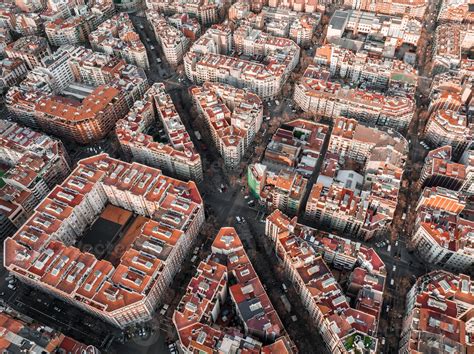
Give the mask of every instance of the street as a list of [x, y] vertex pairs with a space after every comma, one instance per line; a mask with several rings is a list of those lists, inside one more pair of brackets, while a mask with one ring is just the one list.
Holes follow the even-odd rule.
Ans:
[[[249, 147], [238, 169], [227, 170], [202, 119], [193, 110], [192, 100], [188, 90], [192, 85], [185, 77], [181, 69], [174, 68], [166, 62], [163, 52], [155, 37], [153, 30], [145, 17], [130, 15], [136, 30], [147, 49], [150, 67], [146, 72], [150, 85], [156, 82], [164, 83], [188, 132], [202, 159], [204, 176], [204, 181], [198, 186], [205, 203], [206, 221], [192, 247], [197, 247], [197, 260], [191, 261], [193, 254], [189, 254], [170, 287], [165, 303], [170, 306], [164, 315], [160, 314], [161, 304], [149, 323], [138, 325], [124, 332], [77, 308], [19, 282], [11, 282], [0, 258], [0, 297], [5, 304], [84, 343], [95, 345], [108, 353], [123, 353], [152, 354], [168, 352], [168, 344], [178, 340], [177, 334], [172, 323], [172, 314], [186, 290], [186, 285], [195, 273], [195, 267], [210, 254], [210, 246], [219, 229], [225, 226], [235, 226], [247, 253], [289, 335], [297, 345], [301, 353], [322, 353], [326, 350], [324, 342], [308, 313], [304, 308], [299, 295], [290, 284], [275, 253], [271, 243], [264, 234], [266, 212], [259, 206], [249, 206], [249, 201], [254, 199], [248, 193], [246, 181], [247, 165], [261, 161], [267, 143], [281, 124], [296, 118], [309, 118], [292, 106], [291, 91], [296, 77], [289, 78], [286, 94], [278, 98], [278, 104], [273, 100], [264, 103], [264, 115], [271, 118], [264, 121], [262, 127]], [[430, 76], [428, 68], [432, 41], [441, 0], [430, 0], [428, 15], [424, 20], [423, 33], [417, 51], [420, 76], [416, 94], [417, 109], [410, 125], [404, 135], [409, 143], [409, 151], [398, 199], [398, 205], [390, 228], [386, 234], [370, 241], [363, 241], [344, 234], [340, 236], [354, 240], [368, 247], [375, 248], [385, 264], [387, 272], [384, 298], [378, 336], [385, 338], [384, 353], [397, 353], [405, 308], [405, 296], [418, 277], [434, 269], [432, 265], [422, 263], [415, 250], [411, 249], [410, 238], [415, 220], [415, 210], [420, 191], [418, 184], [419, 175], [428, 151], [420, 144], [422, 132], [426, 124]], [[105, 151], [114, 157], [121, 155], [112, 131], [108, 137], [90, 146], [66, 145], [73, 164], [83, 158]], [[311, 177], [300, 210], [299, 221], [305, 223], [302, 214], [312, 186], [317, 180], [328, 145], [330, 132], [321, 150], [321, 156]], [[286, 309], [281, 299], [282, 294], [290, 300], [291, 312]], [[145, 326], [148, 330], [146, 336], [135, 335], [136, 330]], [[289, 285], [288, 292], [284, 291], [281, 284]], [[318, 46], [325, 42], [320, 38], [316, 38]], [[326, 31], [325, 27], [317, 32], [322, 36]], [[123, 344], [125, 334], [131, 335]], [[297, 67], [300, 73], [305, 68]], [[202, 138], [196, 137], [196, 130]], [[321, 118], [308, 117], [317, 120]]]

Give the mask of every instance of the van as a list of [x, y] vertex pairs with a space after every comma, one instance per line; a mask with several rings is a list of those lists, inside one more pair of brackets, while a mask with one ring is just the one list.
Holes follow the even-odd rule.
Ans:
[[236, 221], [239, 223], [241, 223], [241, 218], [238, 216], [236, 216]]

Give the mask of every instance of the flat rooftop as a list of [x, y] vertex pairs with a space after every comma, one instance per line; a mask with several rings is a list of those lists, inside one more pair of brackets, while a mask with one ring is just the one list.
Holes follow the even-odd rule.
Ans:
[[133, 214], [129, 211], [109, 204], [92, 225], [83, 237], [78, 243], [78, 246], [82, 252], [88, 252], [94, 255], [98, 259], [103, 259], [104, 257], [115, 243], [128, 221], [132, 218]]
[[117, 243], [108, 258], [108, 261], [112, 263], [116, 267], [120, 264], [120, 260], [123, 255], [131, 246], [135, 241], [142, 233], [142, 228], [150, 219], [139, 215], [132, 221], [127, 229], [124, 234]]

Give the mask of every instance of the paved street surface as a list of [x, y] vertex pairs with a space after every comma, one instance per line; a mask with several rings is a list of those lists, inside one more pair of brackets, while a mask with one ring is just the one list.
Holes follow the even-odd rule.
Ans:
[[[147, 72], [150, 83], [161, 82], [165, 84], [192, 139], [202, 157], [205, 175], [204, 181], [199, 187], [205, 201], [207, 220], [195, 245], [200, 247], [197, 261], [191, 263], [191, 253], [170, 288], [167, 301], [170, 307], [164, 316], [159, 314], [159, 308], [151, 323], [143, 324], [148, 330], [144, 337], [135, 336], [124, 345], [119, 341], [123, 335], [119, 330], [69, 305], [22, 284], [17, 284], [15, 290], [9, 289], [2, 258], [0, 269], [0, 296], [7, 304], [20, 311], [83, 342], [107, 348], [106, 353], [165, 353], [170, 342], [178, 340], [171, 321], [172, 313], [181, 298], [198, 262], [210, 253], [210, 245], [219, 228], [223, 226], [235, 226], [253, 264], [290, 336], [295, 342], [301, 353], [323, 353], [325, 348], [322, 340], [302, 304], [299, 297], [286, 278], [269, 242], [264, 234], [264, 214], [262, 210], [248, 206], [245, 176], [247, 163], [259, 160], [263, 151], [260, 147], [265, 145], [280, 123], [301, 116], [300, 112], [293, 113], [291, 95], [281, 99], [278, 106], [274, 101], [265, 104], [265, 115], [272, 117], [270, 121], [265, 121], [239, 170], [227, 172], [199, 118], [193, 115], [188, 89], [192, 84], [166, 62], [152, 30], [144, 17], [131, 16], [136, 29], [147, 48], [151, 67]], [[386, 295], [379, 329], [380, 335], [387, 339], [383, 353], [393, 353], [397, 351], [404, 307], [405, 295], [417, 277], [432, 269], [430, 265], [420, 263], [418, 256], [409, 250], [410, 227], [413, 223], [413, 210], [419, 194], [416, 185], [418, 175], [427, 152], [420, 144], [419, 134], [426, 123], [422, 111], [427, 106], [428, 78], [422, 76], [416, 97], [419, 109], [406, 134], [410, 147], [403, 187], [400, 193], [400, 203], [396, 212], [392, 230], [385, 237], [361, 243], [377, 249], [388, 270]], [[67, 147], [73, 161], [104, 151], [115, 157], [120, 153], [112, 135], [93, 146], [83, 147], [68, 143]], [[432, 0], [423, 31], [430, 34], [434, 31], [436, 14], [435, 9], [439, 8], [440, 0]], [[429, 57], [429, 44], [427, 40], [418, 47], [422, 56]], [[292, 306], [291, 313], [286, 310], [280, 298], [285, 293]], [[390, 252], [387, 247], [377, 248], [376, 244], [383, 240], [391, 242]], [[310, 186], [317, 179], [320, 167], [319, 163], [310, 181]], [[236, 216], [244, 217], [245, 222], [240, 224], [236, 222]], [[281, 283], [286, 283], [289, 289], [287, 293], [283, 292]], [[202, 136], [201, 142], [196, 137], [193, 131], [199, 131]], [[218, 189], [224, 184], [224, 190], [221, 194]], [[390, 279], [395, 279], [394, 286], [390, 286]], [[295, 323], [291, 318], [295, 314], [298, 319]], [[427, 75], [422, 66], [421, 75]], [[327, 141], [322, 150], [327, 150]], [[408, 218], [402, 220], [404, 212]], [[161, 58], [162, 62], [158, 63], [156, 58]], [[351, 234], [341, 236], [351, 238]]]

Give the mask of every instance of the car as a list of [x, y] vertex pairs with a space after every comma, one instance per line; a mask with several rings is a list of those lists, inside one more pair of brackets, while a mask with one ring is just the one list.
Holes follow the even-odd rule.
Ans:
[[270, 107], [271, 106], [271, 102], [269, 102], [266, 104]]
[[54, 307], [54, 310], [58, 312], [61, 312], [61, 309], [57, 307]]
[[164, 304], [162, 308], [162, 312], [164, 309], [165, 314], [168, 309], [169, 308], [169, 304]]
[[277, 100], [275, 100], [275, 103], [278, 107], [280, 104], [281, 103]]
[[249, 195], [245, 195], [244, 198], [245, 199], [247, 200], [249, 197]]
[[239, 223], [241, 223], [241, 218], [238, 216], [236, 216], [236, 221]]
[[394, 281], [393, 277], [390, 281], [390, 285], [393, 286], [394, 286]]
[[293, 112], [291, 113], [296, 113], [298, 111], [295, 109], [290, 110]]
[[176, 354], [180, 352], [178, 351], [176, 343], [172, 343], [168, 345], [169, 352], [172, 354]]
[[10, 289], [15, 290], [16, 288], [13, 284], [9, 284], [8, 287]]
[[161, 63], [163, 61], [159, 58], [156, 59], [157, 63]]
[[281, 283], [283, 284], [281, 285], [284, 292], [286, 293], [288, 290], [288, 289], [285, 283]]
[[155, 48], [152, 44], [150, 47], [151, 50], [154, 50]]
[[396, 265], [393, 265], [392, 270], [392, 272], [395, 272], [397, 268]]
[[269, 116], [265, 117], [265, 121], [269, 121], [271, 118], [272, 117]]
[[144, 26], [143, 25], [139, 25], [139, 26], [140, 29], [144, 29]]
[[398, 239], [395, 243], [396, 248], [398, 245]]
[[191, 263], [194, 263], [196, 261], [197, 257], [197, 255], [194, 255], [191, 259]]
[[251, 200], [247, 203], [250, 207], [251, 207], [255, 205], [255, 201]]

